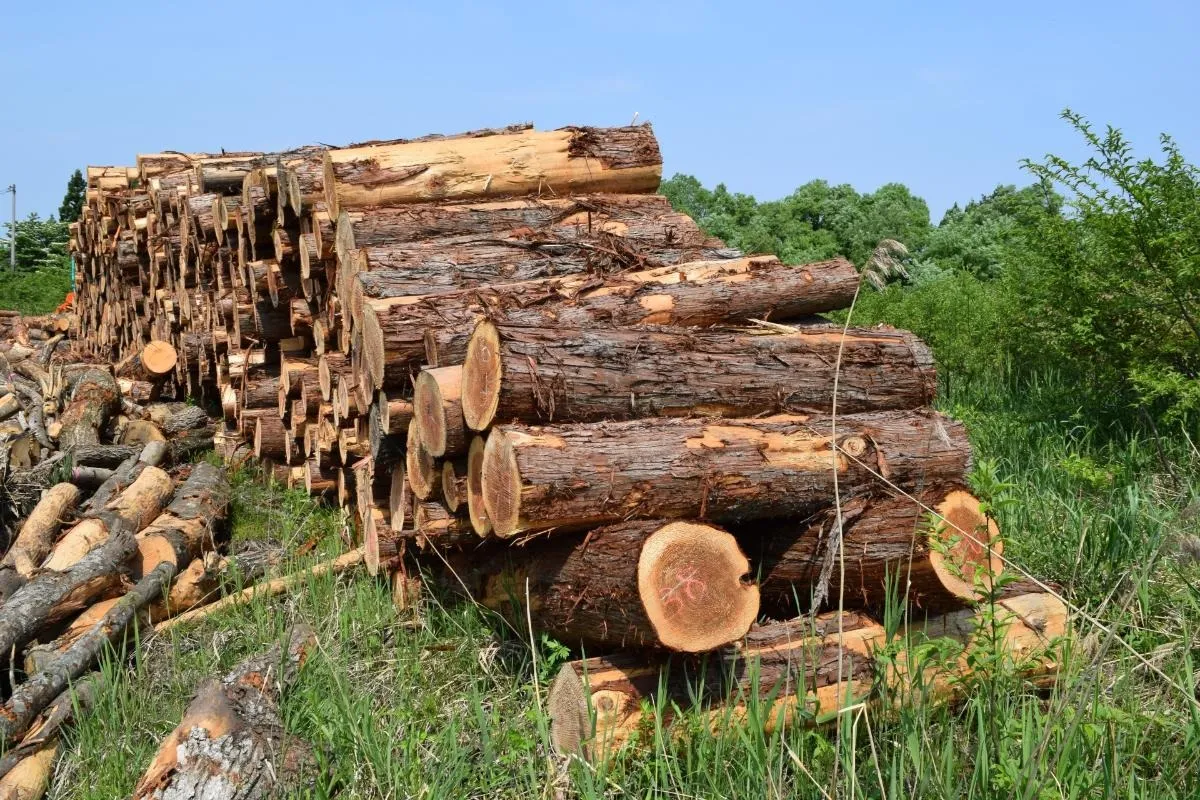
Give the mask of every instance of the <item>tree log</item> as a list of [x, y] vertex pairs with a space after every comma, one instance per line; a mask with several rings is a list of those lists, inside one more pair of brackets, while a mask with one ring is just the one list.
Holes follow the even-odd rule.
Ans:
[[[898, 669], [878, 677], [873, 668], [874, 652], [889, 643], [888, 630], [859, 613], [849, 612], [765, 625], [752, 630], [745, 640], [705, 659], [693, 657], [649, 658], [641, 654], [615, 654], [564, 664], [551, 688], [548, 700], [551, 742], [557, 751], [601, 762], [652, 724], [656, 708], [669, 714], [657, 724], [669, 726], [674, 708], [706, 710], [714, 730], [725, 729], [740, 720], [755, 718], [770, 732], [782, 726], [818, 723], [830, 719], [840, 710], [869, 698], [880, 682], [918, 684], [923, 696], [893, 690], [891, 696], [921, 702], [953, 700], [963, 689], [962, 678], [974, 669], [966, 651], [948, 662], [929, 662], [930, 640], [967, 644], [985, 616], [970, 609], [911, 623], [899, 632]], [[997, 605], [1003, 647], [1024, 676], [1035, 679], [1057, 671], [1056, 642], [1068, 632], [1066, 606], [1050, 593], [1008, 596]]]
[[7, 598], [31, 577], [51, 550], [59, 529], [72, 514], [80, 497], [79, 488], [70, 483], [60, 483], [51, 488], [43, 497], [26, 520], [12, 545], [0, 565], [0, 602]]
[[[904, 331], [853, 329], [845, 333], [832, 327], [798, 328], [793, 331], [682, 331], [660, 328], [630, 330], [498, 327], [485, 319], [474, 331], [461, 372], [461, 413], [472, 430], [486, 430], [494, 421], [540, 423], [666, 416], [742, 416], [830, 409], [836, 377], [838, 411], [846, 413], [917, 408], [931, 403], [937, 386], [932, 354], [914, 335]], [[431, 428], [422, 427], [422, 437], [432, 441]], [[421, 393], [418, 380], [417, 405], [420, 414]]]
[[44, 744], [26, 756], [0, 779], [0, 800], [40, 800], [49, 788], [55, 759], [60, 747], [60, 742], [56, 739]]
[[165, 592], [176, 572], [172, 564], [164, 562], [148, 573], [126, 594], [114, 603], [84, 632], [76, 637], [42, 668], [14, 690], [0, 715], [0, 739], [10, 743], [23, 736], [34, 719], [73, 681], [88, 671], [98, 658], [105, 646], [120, 639], [146, 606]]
[[467, 429], [463, 419], [462, 386], [464, 366], [449, 366], [424, 370], [418, 375], [414, 385], [413, 409], [422, 442], [432, 457], [441, 458], [465, 453], [468, 446]]
[[657, 189], [661, 176], [661, 155], [650, 125], [618, 128], [565, 128], [553, 131], [502, 132], [484, 136], [449, 137], [395, 144], [372, 145], [330, 150], [325, 152], [323, 188], [330, 213], [336, 217], [343, 208], [460, 199], [472, 200], [523, 195], [564, 196], [591, 192], [652, 193]]
[[480, 603], [503, 613], [522, 628], [526, 618], [526, 595], [533, 625], [571, 646], [658, 647], [689, 652], [707, 651], [743, 637], [759, 613], [759, 589], [749, 581], [750, 565], [731, 535], [715, 527], [689, 522], [648, 521], [624, 522], [547, 542], [531, 541], [523, 547], [507, 547], [500, 558], [471, 559], [474, 569], [457, 571], [470, 576], [471, 591]]
[[971, 453], [963, 426], [928, 410], [838, 416], [834, 441], [832, 420], [823, 414], [712, 421], [661, 419], [546, 427], [503, 426], [491, 430], [483, 460], [482, 487], [485, 506], [497, 536], [561, 528], [582, 528], [633, 518], [708, 518], [728, 522], [812, 513], [832, 502], [835, 470], [843, 497], [883, 488], [882, 477], [906, 491], [930, 484], [962, 482]]
[[[765, 610], [779, 618], [807, 611], [815, 601], [835, 604], [842, 595], [840, 575], [844, 572], [844, 601], [855, 606], [882, 606], [887, 599], [888, 581], [894, 582], [896, 598], [906, 599], [916, 607], [941, 613], [978, 599], [977, 585], [985, 587], [1003, 570], [1001, 539], [996, 524], [980, 513], [978, 501], [958, 488], [924, 491], [918, 498], [945, 520], [931, 523], [922, 505], [905, 497], [868, 498], [855, 496], [842, 503], [841, 553], [837, 546], [837, 511], [829, 508], [806, 520], [757, 523], [738, 537], [758, 568]], [[827, 576], [827, 587], [820, 587], [822, 573]]]
[[99, 369], [91, 369], [84, 373], [76, 380], [71, 400], [58, 419], [62, 426], [59, 438], [59, 447], [69, 452], [77, 447], [100, 444], [99, 431], [118, 408], [120, 393], [115, 381], [109, 373]]
[[74, 683], [70, 688], [62, 692], [44, 709], [39, 718], [30, 725], [30, 729], [19, 744], [8, 749], [0, 760], [0, 776], [7, 776], [20, 762], [58, 740], [59, 735], [75, 718], [76, 712], [85, 713], [93, 706], [97, 694], [104, 684], [102, 675], [98, 672], [92, 672]]
[[849, 305], [860, 280], [854, 265], [843, 259], [800, 266], [785, 265], [772, 255], [722, 261], [697, 262], [603, 277], [580, 275], [432, 294], [365, 300], [362, 311], [363, 355], [374, 381], [387, 372], [421, 363], [426, 357], [426, 331], [458, 332], [460, 338], [440, 339], [435, 362], [440, 365], [461, 363], [470, 333], [481, 317], [503, 323], [531, 327], [626, 327], [642, 324], [667, 324], [677, 326], [706, 326], [754, 318], [778, 320], [801, 317]]
[[266, 800], [297, 788], [301, 775], [310, 768], [310, 746], [285, 734], [280, 709], [280, 693], [291, 685], [316, 642], [315, 633], [307, 625], [297, 624], [285, 635], [286, 653], [278, 643], [265, 653], [243, 661], [222, 680], [204, 683], [189, 705], [179, 726], [168, 736], [134, 790], [134, 800], [170, 800], [222, 798], [233, 800]]
[[467, 480], [466, 487], [469, 518], [475, 531], [479, 536], [484, 537], [492, 533], [492, 524], [484, 501], [482, 477], [486, 445], [486, 439], [482, 436], [474, 436], [469, 447], [467, 459]]
[[171, 501], [159, 515], [137, 534], [140, 564], [134, 570], [135, 577], [146, 573], [162, 562], [168, 562], [181, 570], [200, 555], [202, 551], [215, 549], [217, 540], [223, 537], [223, 523], [227, 520], [231, 495], [231, 488], [227, 471], [208, 463], [200, 463], [193, 466], [189, 475], [177, 488]]
[[92, 550], [65, 572], [44, 570], [9, 597], [0, 609], [0, 659], [7, 660], [10, 653], [30, 640], [46, 625], [59, 621], [85, 608], [111, 587], [136, 549], [132, 526], [118, 518], [105, 542]]
[[174, 373], [178, 360], [177, 349], [167, 341], [152, 340], [124, 362], [116, 366], [115, 370], [117, 377], [146, 381], [156, 385]]

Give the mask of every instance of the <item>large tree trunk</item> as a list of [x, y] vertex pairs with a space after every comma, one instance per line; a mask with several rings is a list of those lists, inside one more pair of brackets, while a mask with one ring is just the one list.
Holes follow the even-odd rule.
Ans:
[[[840, 549], [838, 545], [837, 509], [826, 509], [807, 520], [759, 522], [736, 534], [756, 565], [766, 610], [774, 616], [791, 616], [811, 608], [814, 602], [836, 605], [840, 596], [852, 607], [881, 606], [887, 601], [890, 580], [896, 600], [906, 599], [916, 608], [943, 612], [977, 599], [979, 587], [990, 586], [992, 578], [1003, 570], [1002, 545], [996, 525], [980, 511], [978, 500], [958, 488], [926, 491], [918, 495], [921, 503], [905, 497], [849, 498], [842, 504]], [[926, 506], [939, 516], [931, 521]]]
[[673, 213], [667, 197], [651, 194], [626, 195], [598, 195], [562, 198], [520, 198], [462, 205], [452, 205], [428, 203], [344, 210], [338, 215], [336, 253], [341, 261], [359, 247], [442, 238], [448, 236], [501, 234], [518, 229], [536, 230], [570, 221], [585, 229], [598, 228], [611, 220], [635, 217], [654, 218]]
[[844, 497], [885, 488], [884, 479], [904, 490], [963, 480], [971, 453], [963, 426], [931, 411], [904, 411], [839, 416], [835, 423], [825, 415], [784, 415], [760, 419], [700, 420], [659, 419], [544, 427], [506, 426], [491, 430], [482, 464], [482, 495], [496, 535], [507, 537], [522, 532], [582, 528], [633, 518], [708, 518], [727, 522], [812, 513], [832, 502], [835, 478]]
[[758, 589], [749, 579], [750, 565], [731, 535], [717, 528], [690, 522], [648, 521], [622, 523], [546, 542], [536, 541], [482, 558], [468, 551], [454, 572], [465, 577], [474, 598], [483, 605], [501, 612], [520, 628], [525, 626], [527, 610], [535, 629], [547, 632], [569, 646], [658, 647], [689, 652], [707, 651], [744, 636], [758, 614]]
[[[852, 264], [842, 259], [803, 266], [786, 266], [772, 256], [692, 263], [603, 277], [581, 275], [434, 294], [364, 301], [362, 320], [363, 356], [373, 377], [406, 369], [425, 360], [442, 365], [461, 363], [471, 331], [480, 319], [486, 317], [502, 323], [532, 327], [626, 327], [642, 324], [705, 326], [750, 319], [790, 319], [846, 306], [853, 296], [860, 277]], [[427, 354], [427, 331], [446, 332], [447, 336], [434, 336], [439, 351]]]
[[119, 406], [120, 392], [114, 379], [109, 373], [99, 369], [90, 369], [76, 380], [70, 402], [59, 418], [61, 429], [58, 442], [61, 449], [70, 451], [77, 447], [100, 444], [99, 431]]
[[911, 333], [892, 330], [843, 329], [826, 326], [782, 331], [682, 331], [662, 328], [610, 329], [533, 328], [495, 325], [484, 320], [472, 336], [462, 370], [461, 411], [468, 426], [480, 432], [495, 422], [574, 422], [664, 416], [742, 416], [830, 409], [836, 384], [838, 411], [846, 413], [917, 408], [931, 403], [937, 386], [931, 351]]
[[311, 748], [303, 741], [289, 737], [284, 730], [279, 706], [281, 689], [288, 688], [316, 643], [315, 633], [306, 625], [298, 624], [286, 636], [287, 652], [282, 655], [278, 644], [263, 654], [244, 661], [221, 681], [210, 681], [201, 687], [188, 707], [179, 726], [167, 737], [134, 791], [134, 800], [199, 800], [218, 797], [230, 800], [266, 800], [294, 789], [311, 766]]
[[[964, 689], [962, 678], [975, 668], [966, 651], [948, 663], [929, 659], [929, 640], [947, 639], [960, 645], [969, 641], [989, 612], [965, 609], [923, 621], [911, 621], [894, 639], [903, 645], [895, 658], [898, 668], [878, 677], [873, 653], [890, 642], [887, 629], [855, 611], [769, 624], [752, 630], [741, 643], [727, 647], [707, 659], [618, 654], [564, 664], [553, 684], [547, 701], [552, 745], [561, 753], [582, 755], [592, 761], [602, 761], [654, 723], [655, 709], [663, 708], [669, 717], [657, 721], [667, 727], [676, 708], [705, 710], [715, 731], [747, 717], [751, 701], [760, 704], [754, 716], [769, 731], [788, 725], [821, 723], [851, 705], [867, 700], [881, 681], [891, 685], [890, 697], [910, 702], [943, 702], [955, 699]], [[1035, 680], [1056, 672], [1055, 643], [1067, 633], [1067, 609], [1054, 594], [1008, 594], [995, 608], [1002, 632], [1001, 646], [1026, 677]]]
[[387, 204], [469, 199], [473, 200], [524, 195], [564, 196], [591, 192], [650, 193], [657, 189], [661, 176], [661, 155], [650, 125], [618, 128], [565, 128], [553, 131], [529, 130], [440, 138], [396, 144], [371, 145], [330, 150], [325, 153], [323, 186], [330, 213], [336, 216], [343, 209]]

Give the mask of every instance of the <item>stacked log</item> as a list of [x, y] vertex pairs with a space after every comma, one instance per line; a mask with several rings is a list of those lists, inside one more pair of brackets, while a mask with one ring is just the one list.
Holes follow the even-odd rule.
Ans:
[[[760, 613], [784, 619], [837, 606], [867, 613], [896, 595], [911, 614], [971, 612], [1002, 568], [1000, 532], [966, 488], [971, 452], [964, 427], [932, 409], [937, 380], [928, 348], [904, 330], [834, 326], [818, 315], [849, 306], [859, 287], [859, 272], [843, 258], [799, 266], [730, 249], [656, 195], [662, 159], [650, 126], [539, 131], [523, 126], [438, 137], [269, 153], [139, 155], [136, 168], [89, 169], [88, 203], [71, 236], [78, 269], [76, 337], [93, 359], [120, 364], [142, 391], [220, 404], [225, 422], [217, 440], [233, 463], [252, 451], [279, 479], [349, 508], [369, 572], [390, 572], [411, 558], [502, 616], [588, 649], [625, 648], [656, 676], [667, 653], [719, 653], [766, 635], [752, 628]], [[83, 444], [98, 427], [89, 416], [71, 417], [71, 438]], [[184, 533], [160, 542], [160, 551], [191, 555]], [[145, 349], [157, 341], [174, 349], [175, 359]], [[878, 679], [854, 672], [833, 683]]]

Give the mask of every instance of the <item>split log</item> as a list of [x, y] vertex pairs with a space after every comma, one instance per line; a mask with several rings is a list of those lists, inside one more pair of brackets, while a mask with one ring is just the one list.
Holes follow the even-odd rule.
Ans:
[[0, 800], [40, 800], [49, 788], [56, 756], [60, 748], [60, 744], [57, 739], [42, 745], [23, 759], [0, 779]]
[[[797, 522], [759, 522], [738, 537], [757, 565], [765, 609], [776, 617], [788, 617], [806, 610], [823, 599], [836, 604], [838, 597], [855, 606], [883, 606], [891, 582], [895, 596], [928, 611], [943, 612], [979, 599], [979, 588], [991, 586], [992, 579], [1003, 571], [1002, 544], [996, 524], [981, 513], [978, 500], [960, 489], [926, 491], [919, 495], [922, 504], [906, 497], [848, 498], [841, 507], [841, 548], [837, 544], [837, 510], [825, 509], [815, 517]], [[924, 506], [931, 508], [939, 515], [931, 520]], [[822, 573], [828, 577], [828, 586], [820, 587]]]
[[423, 445], [433, 457], [440, 458], [465, 453], [468, 446], [467, 431], [463, 416], [464, 409], [462, 397], [464, 366], [449, 366], [423, 370], [418, 376], [414, 384], [413, 408]]
[[616, 128], [565, 128], [553, 131], [526, 130], [485, 135], [436, 138], [430, 140], [326, 150], [324, 157], [324, 193], [329, 212], [336, 217], [345, 208], [403, 203], [529, 195], [564, 196], [591, 192], [652, 193], [657, 189], [661, 176], [661, 155], [650, 125]]
[[883, 478], [905, 491], [932, 484], [963, 482], [971, 451], [962, 425], [931, 411], [902, 411], [839, 416], [835, 423], [826, 415], [782, 415], [768, 418], [706, 421], [667, 419], [541, 427], [507, 426], [492, 429], [487, 442], [481, 474], [483, 499], [495, 532], [499, 536], [553, 529], [578, 529], [633, 518], [707, 518], [728, 522], [813, 513], [832, 502], [835, 474], [843, 497], [883, 488]]
[[296, 624], [285, 636], [286, 651], [278, 643], [265, 653], [243, 661], [222, 680], [205, 682], [189, 705], [179, 726], [168, 736], [134, 790], [134, 800], [182, 798], [229, 798], [233, 800], [267, 799], [299, 788], [301, 776], [311, 768], [312, 749], [300, 740], [289, 737], [284, 730], [280, 709], [280, 695], [296, 678], [300, 668], [317, 643], [314, 631], [306, 625]]
[[[666, 416], [743, 416], [831, 409], [834, 385], [838, 386], [837, 411], [847, 413], [917, 408], [931, 403], [937, 386], [931, 351], [911, 333], [893, 330], [842, 329], [824, 326], [787, 331], [680, 331], [656, 327], [637, 330], [499, 327], [485, 320], [474, 330], [461, 371], [461, 413], [472, 430], [486, 430], [494, 421], [540, 423]], [[422, 437], [432, 442], [431, 428], [422, 428]], [[421, 393], [418, 379], [417, 403], [420, 414]]]
[[708, 651], [744, 636], [759, 612], [759, 589], [749, 581], [750, 566], [733, 536], [717, 528], [690, 522], [636, 521], [599, 528], [582, 535], [560, 537], [548, 542], [531, 541], [523, 547], [507, 547], [500, 558], [471, 559], [469, 567], [456, 571], [467, 576], [473, 595], [483, 605], [501, 612], [522, 628], [528, 614], [534, 626], [570, 646], [657, 647], [688, 652]]
[[99, 432], [119, 406], [120, 392], [115, 381], [109, 373], [99, 369], [89, 369], [76, 380], [70, 402], [58, 419], [62, 426], [59, 438], [59, 447], [69, 452], [78, 446], [100, 445]]
[[364, 301], [362, 312], [363, 356], [373, 378], [426, 360], [427, 331], [448, 332], [451, 337], [436, 339], [438, 350], [428, 363], [447, 364], [462, 363], [469, 334], [483, 316], [501, 323], [531, 327], [624, 327], [643, 324], [703, 326], [753, 319], [785, 320], [848, 306], [860, 279], [855, 267], [844, 259], [798, 266], [785, 265], [771, 255], [722, 261], [697, 262], [603, 277], [580, 275], [438, 293]]
[[42, 498], [22, 526], [18, 535], [0, 565], [0, 603], [32, 577], [52, 548], [59, 529], [71, 516], [80, 497], [79, 488], [70, 483], [60, 483], [51, 488]]

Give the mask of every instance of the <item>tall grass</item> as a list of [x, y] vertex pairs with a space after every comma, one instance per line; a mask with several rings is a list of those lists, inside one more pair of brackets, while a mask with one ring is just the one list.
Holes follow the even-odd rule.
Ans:
[[[321, 645], [284, 703], [287, 728], [317, 744], [322, 776], [303, 796], [357, 798], [527, 797], [814, 798], [1186, 798], [1200, 796], [1200, 717], [1196, 703], [1200, 575], [1193, 553], [1200, 528], [1200, 456], [1181, 432], [1155, 440], [1145, 431], [1102, 427], [1057, 411], [1069, 389], [1051, 375], [1021, 381], [1002, 371], [953, 383], [940, 404], [966, 421], [975, 444], [978, 476], [991, 494], [1012, 561], [1041, 579], [1059, 581], [1066, 598], [1083, 613], [1074, 618], [1077, 635], [1053, 690], [1034, 687], [1001, 663], [991, 663], [966, 685], [965, 701], [954, 708], [916, 703], [855, 709], [839, 726], [763, 733], [763, 706], [751, 702], [749, 724], [712, 726], [700, 714], [679, 714], [670, 733], [651, 727], [639, 747], [598, 768], [550, 754], [532, 680], [557, 654], [498, 624], [478, 608], [428, 597], [417, 611], [396, 615], [386, 586], [367, 579], [314, 578], [301, 593], [222, 612], [202, 624], [149, 640], [130, 662], [106, 665], [114, 680], [94, 712], [72, 733], [52, 797], [103, 798], [127, 795], [161, 738], [176, 724], [196, 683], [273, 642], [296, 617], [317, 625]], [[291, 549], [312, 540], [315, 549], [292, 567], [341, 549], [342, 519], [296, 493], [264, 488], [249, 475], [238, 475], [235, 504], [236, 538], [277, 538]], [[981, 636], [972, 658], [998, 659]]]

